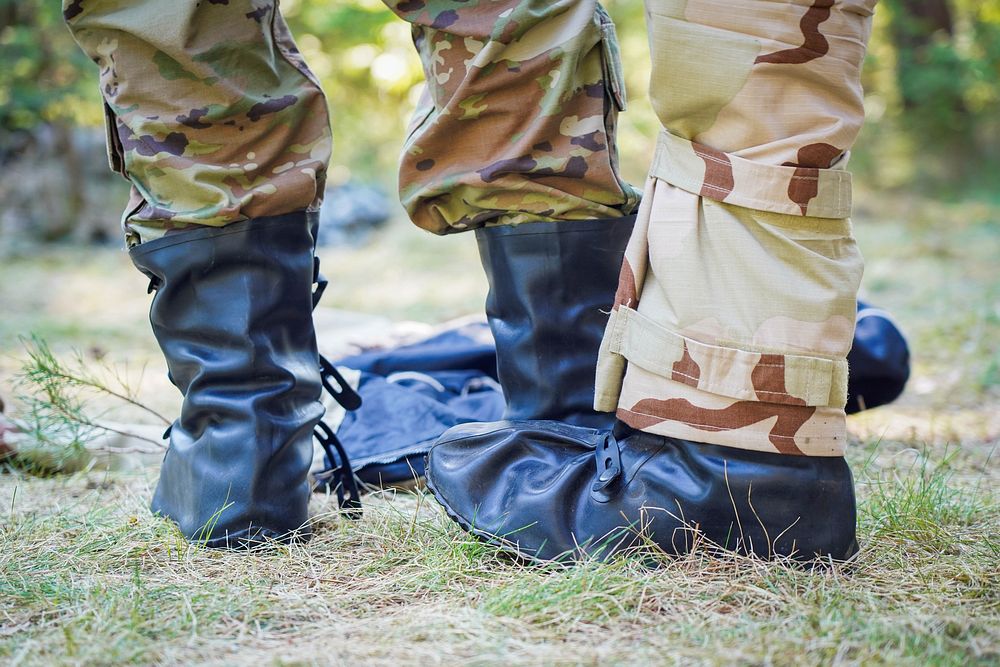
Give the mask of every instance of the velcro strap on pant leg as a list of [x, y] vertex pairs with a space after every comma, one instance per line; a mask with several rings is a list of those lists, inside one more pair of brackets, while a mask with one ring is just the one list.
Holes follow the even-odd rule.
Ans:
[[630, 363], [670, 380], [688, 385], [704, 391], [738, 400], [842, 408], [846, 400], [846, 361], [809, 356], [752, 351], [703, 343], [669, 330], [632, 309], [620, 307], [616, 315], [616, 334], [610, 342], [610, 351], [621, 355]]
[[713, 149], [664, 131], [659, 133], [650, 175], [681, 189], [710, 199], [747, 208], [792, 215], [842, 219], [850, 216], [852, 205], [852, 176], [843, 168], [817, 169], [765, 164]]
[[594, 409], [601, 412], [613, 412], [617, 410], [623, 382], [626, 359], [616, 351], [621, 347], [621, 338], [623, 334], [621, 323], [617, 316], [619, 311], [615, 308], [611, 313], [599, 351], [596, 369]]

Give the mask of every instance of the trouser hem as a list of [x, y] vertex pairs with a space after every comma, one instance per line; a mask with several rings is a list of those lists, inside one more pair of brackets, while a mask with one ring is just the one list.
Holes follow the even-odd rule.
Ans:
[[164, 248], [184, 243], [241, 233], [260, 231], [272, 226], [279, 226], [303, 220], [307, 221], [313, 230], [318, 226], [319, 216], [318, 211], [303, 211], [302, 210], [279, 215], [259, 217], [230, 223], [224, 226], [193, 225], [183, 229], [178, 229], [160, 238], [144, 242], [130, 248], [129, 252], [131, 256], [135, 257]]

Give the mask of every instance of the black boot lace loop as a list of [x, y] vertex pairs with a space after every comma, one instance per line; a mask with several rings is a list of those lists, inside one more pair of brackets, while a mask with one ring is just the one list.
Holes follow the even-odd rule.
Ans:
[[[356, 478], [345, 449], [331, 428], [322, 420], [317, 423], [313, 435], [324, 449], [328, 464], [327, 468], [316, 474], [315, 478], [316, 488], [326, 487], [335, 489], [339, 506], [346, 516], [356, 519], [361, 517], [361, 507], [360, 494]], [[353, 389], [332, 363], [324, 355], [319, 355], [321, 381], [324, 388], [345, 410], [352, 411], [358, 409], [362, 402], [360, 395]], [[315, 286], [312, 295], [312, 306], [314, 311], [328, 286], [328, 281], [320, 270], [320, 258], [313, 256], [313, 282]]]
[[359, 487], [345, 449], [331, 428], [324, 422], [320, 420], [314, 431], [314, 435], [325, 451], [330, 467], [315, 475], [317, 487], [335, 488], [338, 501], [338, 505], [348, 518], [356, 519], [360, 518], [362, 510]]
[[[328, 467], [315, 475], [315, 488], [335, 488], [339, 507], [350, 518], [360, 518], [361, 510], [360, 494], [356, 478], [345, 449], [328, 424], [320, 420], [314, 430], [314, 436], [325, 451]], [[324, 388], [346, 410], [353, 411], [361, 406], [362, 400], [359, 394], [353, 389], [329, 360], [320, 354], [321, 377]], [[332, 386], [331, 379], [337, 383], [337, 387]]]
[[320, 272], [320, 261], [319, 257], [313, 256], [313, 284], [316, 286], [312, 293], [312, 302], [313, 310], [315, 310], [325, 291], [328, 285], [328, 279]]
[[361, 407], [362, 401], [361, 397], [350, 385], [331, 362], [320, 354], [320, 369], [323, 386], [330, 395], [344, 408], [349, 411], [356, 410]]

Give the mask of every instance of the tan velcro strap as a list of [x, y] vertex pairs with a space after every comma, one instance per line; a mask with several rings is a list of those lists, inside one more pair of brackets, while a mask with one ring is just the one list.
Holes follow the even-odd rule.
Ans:
[[669, 330], [630, 308], [619, 307], [609, 342], [609, 351], [621, 355], [631, 363], [665, 378], [691, 386], [703, 391], [738, 400], [842, 408], [846, 401], [846, 384], [847, 362], [811, 356], [758, 352], [703, 343]]
[[[686, 191], [714, 200], [752, 209], [801, 216], [842, 219], [850, 216], [852, 205], [852, 175], [844, 169], [808, 169], [758, 163], [732, 154], [697, 146], [688, 140], [661, 130], [650, 171], [650, 175]], [[788, 193], [794, 190], [808, 190], [811, 194], [805, 211]], [[717, 174], [723, 171], [727, 177], [711, 179], [705, 177], [709, 172]], [[725, 187], [714, 184], [713, 179], [725, 182]]]

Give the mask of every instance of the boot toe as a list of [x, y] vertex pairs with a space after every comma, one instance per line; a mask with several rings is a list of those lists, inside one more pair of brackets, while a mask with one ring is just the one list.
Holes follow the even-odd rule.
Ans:
[[589, 502], [588, 495], [593, 476], [596, 442], [602, 436], [599, 431], [551, 421], [502, 421], [498, 422], [459, 425], [446, 432], [430, 450], [426, 467], [428, 487], [453, 519], [466, 530], [487, 541], [512, 550], [530, 560], [560, 560], [577, 555], [592, 536], [578, 534], [576, 515]]

